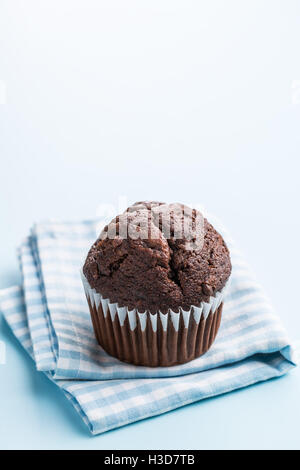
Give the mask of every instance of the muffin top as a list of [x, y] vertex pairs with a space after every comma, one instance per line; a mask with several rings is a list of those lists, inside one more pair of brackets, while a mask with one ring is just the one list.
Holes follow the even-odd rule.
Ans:
[[103, 230], [89, 251], [83, 269], [84, 274], [92, 288], [106, 298], [130, 309], [137, 308], [139, 312], [149, 311], [153, 314], [159, 310], [165, 314], [169, 308], [177, 312], [180, 307], [188, 311], [192, 305], [198, 305], [223, 288], [231, 272], [231, 263], [228, 249], [222, 237], [203, 216], [200, 212], [178, 203], [170, 204], [146, 201], [135, 203], [122, 214], [113, 219]]

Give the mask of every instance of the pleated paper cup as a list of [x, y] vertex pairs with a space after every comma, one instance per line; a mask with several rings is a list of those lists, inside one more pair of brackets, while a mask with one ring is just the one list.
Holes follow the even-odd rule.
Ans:
[[188, 362], [202, 355], [208, 351], [215, 339], [220, 325], [221, 320], [225, 287], [214, 296], [210, 297], [209, 302], [202, 302], [199, 307], [193, 306], [187, 311], [180, 308], [178, 312], [170, 310], [165, 314], [159, 311], [154, 314], [147, 311], [141, 313], [135, 309], [130, 310], [126, 307], [121, 307], [116, 303], [111, 303], [109, 299], [105, 299], [90, 286], [82, 271], [81, 273], [83, 284], [89, 307], [94, 330], [98, 343], [106, 352], [124, 362], [136, 365], [154, 367], [171, 366]]

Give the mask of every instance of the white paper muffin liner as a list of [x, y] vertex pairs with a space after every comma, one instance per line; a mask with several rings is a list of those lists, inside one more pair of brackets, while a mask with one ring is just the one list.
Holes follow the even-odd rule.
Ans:
[[168, 366], [187, 362], [203, 354], [209, 349], [215, 338], [220, 325], [224, 295], [228, 284], [219, 292], [209, 298], [209, 302], [201, 302], [200, 306], [193, 306], [187, 311], [181, 308], [176, 312], [170, 309], [166, 314], [159, 311], [154, 314], [147, 311], [141, 313], [136, 309], [131, 310], [125, 306], [120, 307], [117, 303], [112, 303], [109, 299], [105, 299], [90, 286], [82, 271], [81, 272], [82, 281], [89, 306], [96, 338], [101, 346], [110, 354], [123, 361], [138, 365], [153, 366]]

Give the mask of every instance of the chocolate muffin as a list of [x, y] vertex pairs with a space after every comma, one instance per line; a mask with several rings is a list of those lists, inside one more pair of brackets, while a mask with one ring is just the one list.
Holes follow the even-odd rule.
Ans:
[[159, 202], [137, 202], [108, 224], [90, 249], [83, 267], [83, 279], [96, 336], [100, 344], [108, 353], [125, 361], [140, 365], [163, 366], [186, 362], [199, 356], [209, 349], [217, 333], [221, 319], [223, 291], [231, 272], [231, 265], [229, 251], [222, 237], [203, 216], [200, 212], [178, 203], [166, 204]]

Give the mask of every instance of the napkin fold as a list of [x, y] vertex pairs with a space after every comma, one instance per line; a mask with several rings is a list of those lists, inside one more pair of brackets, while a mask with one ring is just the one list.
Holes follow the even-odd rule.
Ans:
[[208, 217], [224, 237], [231, 253], [233, 269], [225, 300], [221, 327], [215, 342], [205, 355], [186, 364], [165, 368], [151, 368], [135, 366], [123, 363], [107, 354], [98, 344], [95, 338], [79, 271], [89, 248], [97, 237], [105, 221], [99, 219], [74, 223], [48, 222], [35, 225], [18, 250], [19, 259], [23, 280], [22, 285], [0, 291], [0, 308], [14, 334], [35, 362], [37, 369], [44, 372], [63, 392], [73, 405], [92, 433], [97, 434], [136, 421], [165, 412], [192, 402], [224, 393], [284, 374], [296, 365], [290, 341], [278, 318], [273, 312], [261, 288], [254, 279], [227, 232], [212, 216]]

